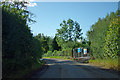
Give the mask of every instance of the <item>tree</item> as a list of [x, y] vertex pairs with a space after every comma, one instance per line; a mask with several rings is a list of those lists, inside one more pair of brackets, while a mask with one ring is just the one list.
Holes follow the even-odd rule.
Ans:
[[[107, 35], [105, 39], [105, 47], [104, 45], [105, 53], [104, 54], [105, 58], [114, 58], [114, 59], [118, 58], [120, 51], [120, 25], [119, 27], [120, 23], [119, 25], [120, 22], [118, 18], [118, 17], [114, 19], [111, 23], [109, 27], [109, 30], [107, 31]], [[119, 18], [120, 18], [120, 17], [119, 16]]]
[[25, 25], [27, 23], [28, 24], [36, 22], [36, 21], [32, 19], [33, 16], [33, 12], [32, 14], [31, 12], [27, 10], [27, 6], [25, 5], [30, 4], [28, 2], [23, 0], [22, 1], [18, 1], [14, 0], [16, 1], [10, 0], [12, 2], [6, 1], [2, 1], [2, 8], [6, 9], [10, 12], [14, 12], [14, 14], [17, 13], [18, 17], [21, 17], [24, 21], [25, 19]]
[[74, 48], [72, 47], [74, 46], [76, 41], [78, 40], [76, 39], [80, 39], [82, 34], [81, 32], [82, 28], [81, 30], [80, 27], [79, 23], [75, 21], [75, 22], [71, 19], [66, 20], [68, 21], [63, 20], [63, 23], [60, 24], [61, 28], [59, 29], [57, 29], [57, 31], [56, 38], [57, 36], [56, 40], [59, 46], [62, 46], [60, 47], [65, 48], [65, 45], [66, 47], [69, 43], [70, 40], [71, 44], [74, 44], [73, 45], [73, 46], [71, 45], [71, 48]]
[[[7, 2], [3, 2], [2, 7], [2, 27], [3, 25], [2, 32], [2, 47], [3, 45], [2, 52], [2, 59], [3, 65], [2, 63], [3, 69], [3, 78], [6, 78], [7, 76], [12, 74], [12, 71], [24, 70], [28, 68], [31, 68], [34, 63], [38, 63], [39, 58], [41, 58], [42, 52], [43, 52], [40, 46], [41, 46], [39, 42], [34, 38], [28, 25], [30, 25], [26, 22], [29, 22], [30, 18], [29, 15], [30, 17], [29, 11], [25, 10], [22, 6], [25, 4], [21, 2], [16, 2], [11, 3]], [[21, 8], [17, 8], [20, 7], [21, 5]], [[36, 47], [38, 48], [33, 48]], [[39, 48], [38, 46], [39, 44]]]
[[109, 28], [110, 23], [115, 17], [116, 19], [117, 14], [118, 16], [118, 11], [115, 12], [117, 13], [111, 12], [110, 15], [108, 13], [105, 18], [101, 19], [99, 18], [97, 22], [93, 25], [92, 25], [90, 29], [87, 33], [87, 37], [89, 40], [91, 44], [90, 43], [90, 48], [91, 56], [92, 54], [95, 58], [99, 58], [103, 59], [104, 57], [104, 49], [105, 39], [107, 35], [107, 32]]
[[33, 43], [33, 50], [34, 54], [33, 52], [32, 57], [33, 57], [35, 61], [33, 62], [39, 62], [39, 59], [42, 58], [43, 52], [42, 48], [41, 41], [39, 40], [35, 37], [34, 36]]
[[56, 36], [55, 36], [52, 42], [52, 46], [53, 50], [52, 51], [56, 50], [60, 50], [62, 48], [60, 47], [59, 47], [56, 40]]
[[41, 46], [44, 53], [48, 53], [46, 52], [50, 50], [51, 52], [52, 50], [52, 38], [48, 36], [43, 36], [45, 35], [40, 33], [36, 36], [34, 37], [39, 40], [41, 42]]

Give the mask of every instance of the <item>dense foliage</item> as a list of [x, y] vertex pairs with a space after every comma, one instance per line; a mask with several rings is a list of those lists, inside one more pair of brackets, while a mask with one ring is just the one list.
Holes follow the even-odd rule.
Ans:
[[[114, 20], [113, 18], [113, 21], [111, 23], [107, 32], [107, 35], [105, 39], [105, 43], [104, 47], [105, 51], [104, 55], [107, 59], [108, 57], [111, 58], [118, 58], [120, 51], [120, 22], [117, 16]], [[119, 16], [119, 18], [120, 18], [120, 17]]]
[[68, 49], [64, 49], [61, 51], [54, 50], [54, 52], [50, 51], [46, 52], [48, 53], [43, 55], [47, 57], [52, 56], [67, 56], [72, 57], [72, 48], [66, 48]]
[[56, 40], [56, 36], [55, 36], [52, 42], [52, 46], [53, 50], [51, 51], [57, 50], [57, 51], [61, 50], [61, 49], [60, 45], [59, 47]]
[[44, 53], [48, 53], [46, 52], [50, 50], [48, 49], [51, 49], [51, 44], [52, 46], [51, 39], [49, 36], [43, 36], [45, 35], [40, 33], [36, 36], [34, 37], [39, 40], [41, 42], [41, 46], [42, 48]]
[[[99, 18], [97, 22], [93, 25], [92, 25], [90, 29], [87, 33], [88, 38], [90, 42], [90, 51], [91, 55], [95, 57], [96, 58], [101, 58], [101, 59], [105, 58], [105, 55], [108, 54], [109, 54], [109, 52], [105, 53], [104, 52], [105, 48], [104, 50], [105, 47], [104, 47], [106, 44], [106, 49], [108, 52], [108, 47], [107, 49], [108, 46], [111, 47], [107, 44], [110, 44], [113, 39], [114, 41], [114, 37], [116, 36], [113, 36], [117, 33], [111, 33], [113, 32], [117, 32], [118, 34], [118, 31], [114, 31], [119, 28], [114, 29], [114, 27], [112, 26], [116, 25], [116, 27], [119, 27], [115, 24], [113, 24], [115, 23], [111, 24], [111, 20], [112, 22], [114, 18], [115, 20], [118, 14], [118, 11], [115, 12], [117, 13], [111, 12], [110, 15], [108, 13], [107, 16], [105, 18], [101, 19]], [[113, 47], [109, 48], [109, 49], [113, 49], [111, 48]], [[117, 54], [119, 53], [114, 53]], [[109, 27], [110, 26], [112, 27]], [[112, 29], [114, 30], [111, 30]], [[112, 31], [109, 31], [110, 30]]]
[[15, 72], [21, 70], [21, 71], [27, 68], [31, 68], [34, 64], [39, 62], [39, 58], [41, 58], [42, 53], [43, 53], [40, 42], [36, 39], [34, 38], [31, 32], [29, 26], [28, 28], [28, 23], [35, 20], [30, 19], [30, 15], [31, 13], [25, 9], [27, 7], [23, 4], [25, 4], [25, 2], [17, 2], [11, 3], [7, 2], [3, 2], [2, 7], [2, 27], [3, 25], [2, 32], [2, 57], [3, 65], [2, 63], [3, 73], [3, 78], [8, 76], [12, 74], [12, 72]]

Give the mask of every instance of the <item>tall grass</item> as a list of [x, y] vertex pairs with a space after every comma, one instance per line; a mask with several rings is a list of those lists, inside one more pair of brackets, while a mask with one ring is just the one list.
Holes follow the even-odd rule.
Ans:
[[94, 64], [94, 65], [103, 67], [109, 69], [117, 70], [118, 72], [119, 68], [118, 61], [119, 63], [118, 59], [96, 59], [94, 60], [89, 60], [89, 63]]

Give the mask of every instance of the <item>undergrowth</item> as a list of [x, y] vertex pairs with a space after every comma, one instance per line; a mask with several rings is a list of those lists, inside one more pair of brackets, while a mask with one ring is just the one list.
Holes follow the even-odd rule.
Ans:
[[118, 59], [95, 59], [93, 60], [89, 60], [89, 63], [94, 64], [94, 65], [103, 67], [109, 69], [118, 70], [116, 71], [120, 70], [120, 68], [118, 64], [119, 60], [118, 62]]

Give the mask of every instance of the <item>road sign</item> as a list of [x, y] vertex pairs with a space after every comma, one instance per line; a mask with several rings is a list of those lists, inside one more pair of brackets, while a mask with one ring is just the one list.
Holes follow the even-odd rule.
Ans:
[[84, 54], [87, 54], [87, 49], [84, 49]]
[[81, 48], [78, 48], [78, 53], [82, 52], [81, 51]]

